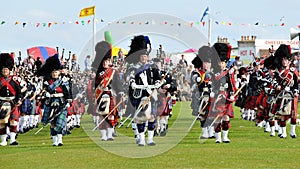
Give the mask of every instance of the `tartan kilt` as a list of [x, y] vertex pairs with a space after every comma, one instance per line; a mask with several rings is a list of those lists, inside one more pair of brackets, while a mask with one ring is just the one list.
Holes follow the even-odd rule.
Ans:
[[41, 105], [36, 105], [36, 108], [35, 115], [39, 115], [43, 113], [42, 112]]
[[9, 121], [15, 120], [13, 121], [19, 121], [20, 115], [20, 109], [21, 108], [17, 107], [10, 113]]
[[167, 101], [167, 96], [166, 98], [165, 94], [161, 94], [158, 96], [158, 100], [157, 115], [160, 116], [166, 116], [170, 115], [169, 103]]
[[246, 98], [245, 100], [245, 97], [247, 96], [242, 95], [238, 95], [237, 100], [235, 102], [235, 106], [242, 108], [244, 108]]
[[268, 107], [267, 102], [269, 96], [264, 94], [265, 93], [263, 93], [259, 95], [256, 101], [256, 106], [258, 109], [262, 109], [263, 110], [267, 108]]
[[97, 116], [98, 114], [96, 112], [97, 107], [96, 106], [94, 103], [95, 102], [89, 102], [88, 109], [87, 108], [87, 113], [92, 115], [93, 116]]
[[84, 103], [80, 103], [79, 109], [79, 113], [82, 114], [85, 112], [85, 104]]
[[73, 102], [70, 107], [67, 108], [67, 116], [70, 116], [74, 114], [74, 102]]
[[221, 116], [227, 115], [231, 118], [234, 118], [234, 111], [233, 107], [232, 102], [227, 100], [223, 102], [216, 103], [215, 107], [213, 108], [214, 105], [216, 101], [216, 98], [211, 98], [211, 101], [209, 105], [209, 111], [210, 109], [208, 116], [209, 117], [215, 117], [219, 114], [223, 115]]
[[79, 114], [79, 111], [78, 100], [74, 100], [72, 103], [73, 111], [74, 116], [75, 114]]
[[21, 112], [26, 114], [27, 115], [31, 115], [32, 113], [32, 107], [33, 109], [32, 104], [30, 99], [26, 99], [22, 102], [21, 107]]
[[138, 108], [139, 105], [141, 101], [141, 99], [143, 96], [142, 97], [138, 99], [132, 98], [134, 97], [129, 97], [129, 99], [127, 103], [126, 110], [124, 116], [127, 117], [131, 114], [131, 117], [133, 117], [135, 113], [135, 112]]
[[244, 108], [247, 109], [254, 110], [254, 109], [256, 105], [256, 101], [258, 97], [259, 96], [256, 96], [252, 95], [254, 96], [247, 96], [245, 101], [245, 105]]
[[65, 107], [65, 105], [60, 107], [61, 112], [51, 123], [55, 125], [54, 130], [57, 131], [62, 131], [64, 128], [66, 124], [67, 120], [67, 110], [62, 107]]
[[[63, 108], [67, 105], [64, 105], [60, 106], [60, 114], [51, 121], [51, 124], [54, 124], [55, 126], [54, 130], [56, 131], [60, 131], [65, 127], [67, 119], [67, 115], [68, 113], [67, 109], [65, 109]], [[49, 123], [48, 118], [50, 114], [50, 110], [51, 110], [50, 106], [45, 105], [44, 108], [44, 112], [42, 118], [42, 120], [41, 121], [46, 124]]]

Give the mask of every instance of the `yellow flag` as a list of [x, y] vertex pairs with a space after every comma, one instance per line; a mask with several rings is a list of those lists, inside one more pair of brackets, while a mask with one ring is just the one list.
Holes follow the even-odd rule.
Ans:
[[80, 11], [80, 13], [79, 17], [85, 17], [90, 16], [95, 14], [95, 6], [93, 6], [91, 7], [85, 8]]

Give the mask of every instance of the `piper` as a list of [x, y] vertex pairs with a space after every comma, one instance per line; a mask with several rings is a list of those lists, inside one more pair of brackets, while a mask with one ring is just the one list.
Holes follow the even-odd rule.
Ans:
[[10, 75], [14, 65], [14, 61], [10, 54], [6, 53], [2, 53], [1, 55], [0, 53], [0, 68], [1, 72], [0, 77], [0, 107], [1, 105], [0, 112], [0, 133], [1, 141], [0, 145], [2, 146], [6, 146], [7, 144], [7, 127], [9, 127], [10, 135], [10, 145], [18, 145], [18, 142], [16, 140], [17, 126], [17, 122], [19, 117], [19, 113], [18, 108], [21, 104], [22, 103], [21, 99], [22, 95], [21, 92], [21, 88], [16, 76], [14, 76]]

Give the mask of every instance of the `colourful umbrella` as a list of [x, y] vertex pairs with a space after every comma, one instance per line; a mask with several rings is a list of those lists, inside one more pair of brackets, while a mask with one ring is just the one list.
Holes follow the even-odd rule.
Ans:
[[40, 57], [40, 60], [43, 62], [48, 58], [56, 54], [57, 54], [57, 52], [55, 48], [48, 47], [44, 46], [35, 46], [37, 47], [32, 47], [28, 49], [27, 50], [28, 56], [30, 56], [35, 60], [37, 60], [38, 57]]

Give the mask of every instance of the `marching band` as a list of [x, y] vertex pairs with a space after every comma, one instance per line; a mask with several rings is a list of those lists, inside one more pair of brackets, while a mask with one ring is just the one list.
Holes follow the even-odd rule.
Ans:
[[[169, 119], [172, 115], [172, 107], [180, 100], [179, 79], [178, 71], [174, 71], [170, 65], [166, 65], [160, 58], [150, 59], [151, 43], [149, 36], [139, 35], [132, 38], [128, 56], [116, 62], [112, 61], [111, 45], [103, 40], [95, 46], [96, 55], [89, 71], [81, 72], [76, 62], [76, 54], [72, 56], [71, 70], [68, 64], [71, 54], [64, 62], [63, 57], [59, 58], [58, 54], [48, 58], [42, 66], [33, 66], [29, 68], [21, 64], [15, 65], [14, 56], [7, 53], [0, 53], [0, 128], [1, 146], [6, 146], [9, 138], [11, 145], [18, 145], [17, 136], [42, 125], [36, 134], [49, 125], [53, 146], [63, 146], [63, 135], [71, 134], [71, 130], [75, 127], [79, 128], [82, 115], [86, 112], [93, 117], [94, 130], [100, 130], [101, 141], [113, 141], [116, 134], [116, 130], [124, 125], [127, 120], [128, 127], [132, 126], [135, 141], [138, 146], [155, 146], [154, 137], [167, 136]], [[296, 138], [296, 127], [298, 115], [298, 73], [293, 64], [290, 45], [281, 44], [276, 50], [270, 50], [268, 57], [254, 60], [249, 66], [240, 64], [226, 65], [230, 58], [231, 45], [223, 43], [215, 43], [212, 47], [206, 46], [199, 48], [197, 56], [192, 61], [193, 69], [190, 80], [191, 94], [190, 110], [196, 121], [200, 122], [200, 139], [215, 139], [215, 143], [230, 143], [230, 119], [235, 117], [233, 106], [240, 108], [241, 119], [253, 121], [256, 126], [261, 127], [273, 137], [277, 134], [281, 138], [291, 137]], [[287, 122], [291, 131], [287, 132]]]

